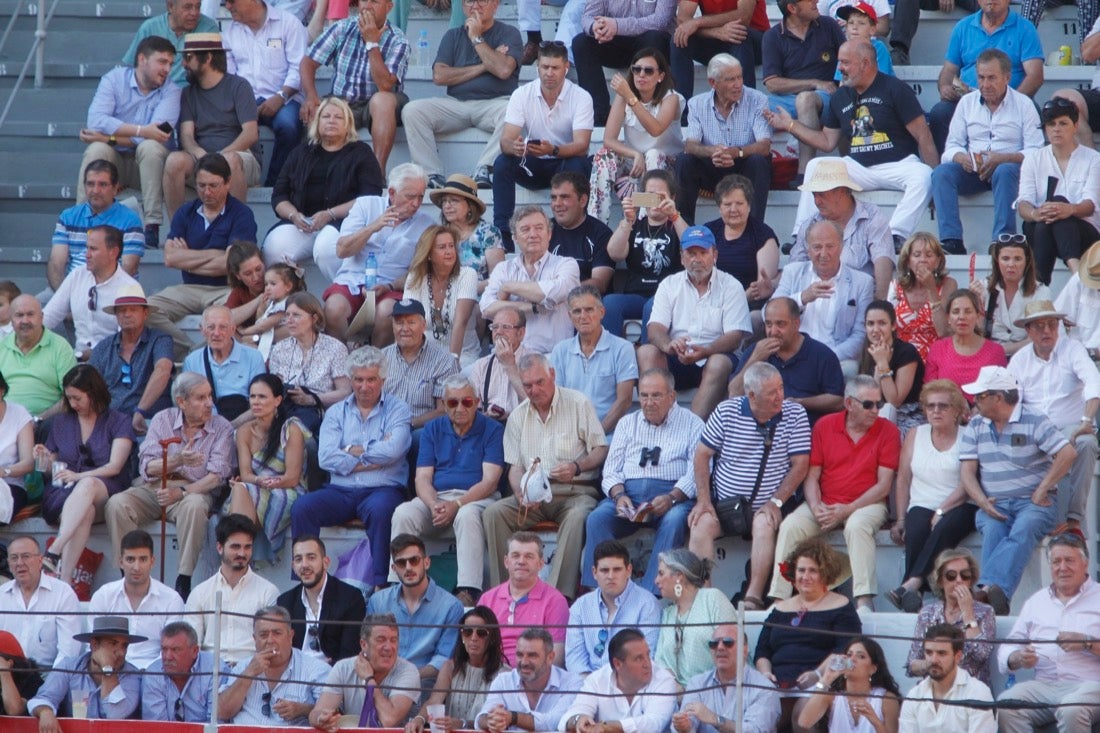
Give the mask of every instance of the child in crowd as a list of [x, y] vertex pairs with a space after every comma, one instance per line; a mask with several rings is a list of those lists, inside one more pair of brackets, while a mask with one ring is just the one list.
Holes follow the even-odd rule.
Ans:
[[9, 280], [0, 282], [0, 339], [14, 332], [11, 322], [11, 302], [22, 293], [15, 283]]
[[264, 298], [266, 308], [261, 301], [262, 313], [257, 319], [254, 325], [238, 331], [245, 338], [245, 342], [258, 348], [266, 361], [269, 357], [272, 345], [286, 335], [283, 326], [287, 297], [293, 293], [305, 290], [304, 272], [294, 263], [277, 263], [266, 269], [265, 278]]
[[[847, 41], [869, 41], [875, 50], [877, 65], [879, 72], [890, 75], [894, 75], [893, 65], [888, 47], [875, 33], [877, 21], [877, 15], [870, 4], [861, 1], [851, 5], [847, 5], [837, 9], [836, 14], [843, 23]], [[834, 79], [839, 82], [842, 78], [838, 67]]]

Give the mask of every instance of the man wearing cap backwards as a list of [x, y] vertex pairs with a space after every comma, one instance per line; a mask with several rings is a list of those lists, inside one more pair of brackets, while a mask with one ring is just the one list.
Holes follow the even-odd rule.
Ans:
[[963, 391], [973, 396], [979, 414], [962, 430], [960, 438], [961, 483], [968, 496], [981, 510], [976, 517], [977, 528], [983, 537], [981, 568], [975, 599], [990, 604], [997, 615], [1008, 615], [1010, 600], [1035, 547], [1055, 527], [1057, 514], [1056, 485], [1071, 468], [1076, 455], [1074, 447], [1049, 419], [1020, 401], [1020, 386], [1013, 374], [1005, 367], [985, 366], [980, 370], [977, 381], [962, 386]]
[[1018, 196], [1020, 169], [1025, 153], [1043, 147], [1044, 139], [1035, 104], [1029, 97], [1010, 87], [1011, 63], [1007, 53], [991, 47], [980, 54], [977, 61], [977, 88], [961, 97], [952, 117], [940, 163], [932, 173], [933, 193], [941, 243], [949, 254], [966, 254], [959, 211], [959, 196], [992, 190], [994, 199], [992, 214], [992, 242], [1001, 235], [1017, 233], [1014, 199]]
[[647, 329], [648, 343], [638, 349], [639, 373], [654, 368], [666, 368], [674, 375], [677, 389], [697, 388], [690, 410], [705, 420], [725, 394], [727, 381], [735, 365], [736, 358], [731, 354], [752, 330], [744, 287], [733, 276], [716, 269], [717, 253], [713, 231], [703, 226], [691, 226], [680, 235], [681, 254], [684, 270], [668, 277], [661, 282], [654, 297], [654, 305]]
[[119, 292], [113, 303], [104, 305], [103, 311], [115, 317], [119, 329], [108, 338], [102, 339], [92, 350], [89, 362], [104, 377], [111, 395], [110, 409], [133, 415], [132, 424], [136, 433], [145, 434], [148, 421], [157, 412], [170, 406], [169, 385], [173, 370], [173, 346], [171, 338], [167, 334], [146, 326], [146, 320], [153, 307], [148, 302], [140, 285], [135, 284]]
[[1055, 309], [1064, 314], [1073, 327], [1067, 330], [1068, 337], [1083, 344], [1093, 362], [1100, 362], [1100, 242], [1094, 244], [1083, 254], [1076, 274], [1071, 275], [1054, 302]]
[[182, 94], [179, 136], [181, 150], [169, 154], [164, 169], [164, 192], [169, 217], [173, 217], [185, 200], [185, 184], [191, 181], [200, 192], [201, 183], [195, 175], [197, 162], [209, 153], [221, 153], [230, 165], [229, 190], [236, 199], [244, 202], [249, 186], [259, 185], [262, 154], [259, 143], [256, 98], [251, 85], [244, 78], [227, 72], [227, 57], [220, 33], [194, 33], [188, 35], [184, 43], [183, 64], [189, 85]]
[[393, 307], [395, 342], [382, 350], [389, 376], [386, 382], [385, 392], [399, 398], [408, 405], [412, 412], [412, 428], [419, 429], [431, 420], [444, 414], [442, 401], [444, 378], [459, 371], [458, 360], [442, 346], [426, 338], [426, 318], [423, 304], [416, 300], [403, 299]]
[[75, 349], [81, 360], [87, 360], [94, 346], [115, 332], [118, 324], [113, 316], [105, 311], [105, 306], [113, 302], [123, 290], [138, 285], [136, 280], [120, 267], [123, 242], [123, 232], [111, 225], [98, 225], [88, 231], [85, 253], [86, 266], [73, 269], [57, 289], [43, 310], [43, 323], [47, 329], [57, 330], [67, 318], [72, 318], [75, 332]]
[[1062, 335], [1062, 325], [1066, 318], [1048, 299], [1029, 302], [1025, 307], [1024, 317], [1016, 320], [1015, 325], [1026, 329], [1032, 348], [1021, 348], [1011, 359], [1008, 369], [1025, 388], [1022, 392], [1022, 403], [1047, 417], [1069, 439], [1078, 453], [1061, 487], [1058, 516], [1066, 516], [1058, 531], [1081, 531], [1098, 452], [1095, 417], [1100, 404], [1100, 374], [1083, 344]]
[[[815, 130], [794, 119], [781, 107], [774, 112], [764, 111], [765, 116], [776, 130], [785, 130], [807, 146], [827, 153], [839, 147], [848, 151], [843, 157], [850, 177], [865, 190], [893, 190], [903, 192], [890, 221], [896, 250], [915, 229], [931, 196], [931, 168], [940, 161], [917, 96], [907, 83], [878, 71], [874, 49], [868, 41], [848, 41], [839, 48], [839, 68], [842, 74], [842, 85], [830, 99], [822, 117], [823, 129]], [[794, 232], [812, 215], [814, 209], [813, 192], [803, 189], [795, 221]], [[813, 178], [815, 167], [824, 159], [818, 158], [806, 165], [806, 178]]]
[[141, 704], [141, 679], [138, 669], [125, 659], [129, 644], [146, 641], [146, 637], [130, 634], [128, 618], [102, 615], [93, 619], [91, 632], [73, 635], [76, 641], [90, 643], [90, 651], [60, 661], [50, 673], [36, 695], [26, 704], [30, 714], [39, 720], [39, 733], [62, 733], [58, 718], [59, 712], [70, 712], [72, 717], [118, 720], [140, 718]]
[[875, 278], [875, 299], [886, 299], [893, 276], [896, 256], [888, 219], [875, 204], [855, 198], [853, 192], [864, 190], [848, 176], [848, 166], [842, 159], [826, 158], [815, 164], [814, 172], [799, 189], [812, 193], [815, 211], [798, 229], [788, 261], [792, 263], [809, 260], [807, 234], [810, 227], [820, 221], [831, 221], [843, 231], [841, 263]]

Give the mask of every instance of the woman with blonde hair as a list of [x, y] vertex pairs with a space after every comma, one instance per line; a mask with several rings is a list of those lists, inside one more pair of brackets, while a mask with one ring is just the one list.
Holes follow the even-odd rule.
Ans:
[[897, 276], [889, 288], [888, 301], [895, 306], [898, 337], [916, 347], [922, 360], [926, 359], [931, 345], [948, 333], [947, 315], [944, 303], [944, 294], [954, 293], [959, 284], [948, 273], [945, 253], [937, 238], [928, 232], [916, 232], [907, 239], [902, 248], [897, 260]]
[[448, 225], [435, 225], [427, 228], [420, 237], [411, 261], [404, 291], [406, 298], [420, 301], [427, 315], [427, 336], [459, 358], [463, 366], [474, 363], [480, 355], [480, 344], [476, 331], [476, 318], [474, 314], [478, 298], [478, 275], [472, 268], [461, 265], [458, 252], [459, 234], [455, 227]]

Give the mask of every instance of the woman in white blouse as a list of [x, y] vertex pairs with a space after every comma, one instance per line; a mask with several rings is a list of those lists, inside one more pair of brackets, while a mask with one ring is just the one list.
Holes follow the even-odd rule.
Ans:
[[1034, 300], [1052, 300], [1050, 290], [1037, 280], [1035, 257], [1024, 236], [1015, 234], [1001, 234], [991, 247], [991, 272], [988, 280], [976, 279], [970, 283], [969, 289], [977, 295], [985, 310], [985, 335], [1003, 346], [1008, 358], [1030, 343], [1025, 329], [1015, 325], [1015, 321], [1023, 317], [1026, 305]]
[[1038, 150], [1027, 153], [1022, 164], [1017, 208], [1024, 221], [1024, 232], [1030, 240], [1036, 259], [1038, 280], [1049, 285], [1055, 260], [1061, 258], [1072, 273], [1076, 274], [1081, 256], [1088, 247], [1100, 237], [1100, 153], [1077, 143], [1079, 112], [1073, 101], [1054, 97], [1043, 106], [1041, 115], [1044, 131], [1050, 144]]
[[436, 225], [427, 228], [421, 236], [411, 261], [404, 291], [405, 297], [419, 301], [427, 314], [427, 336], [456, 356], [464, 367], [476, 361], [480, 354], [480, 345], [476, 331], [476, 317], [474, 313], [478, 298], [478, 276], [472, 268], [461, 265], [458, 252], [459, 233], [452, 225]]
[[673, 81], [669, 64], [664, 53], [654, 48], [643, 48], [634, 55], [629, 68], [629, 79], [616, 72], [609, 85], [616, 94], [605, 126], [603, 147], [593, 156], [588, 213], [604, 222], [608, 220], [613, 189], [620, 200], [634, 193], [641, 177], [646, 171], [660, 168], [671, 169], [678, 154], [683, 152], [683, 137], [679, 122], [686, 103], [682, 95], [673, 90]]

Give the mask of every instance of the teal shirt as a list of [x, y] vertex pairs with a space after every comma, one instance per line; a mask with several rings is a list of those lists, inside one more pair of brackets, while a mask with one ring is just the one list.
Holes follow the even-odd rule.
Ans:
[[[135, 65], [137, 47], [144, 38], [154, 35], [164, 37], [173, 43], [176, 49], [176, 53], [169, 76], [179, 87], [186, 87], [187, 83], [182, 65], [184, 38], [186, 34], [176, 35], [170, 29], [168, 19], [168, 13], [148, 18], [139, 28], [130, 46], [124, 55], [122, 61], [126, 65], [131, 66]], [[201, 15], [196, 29], [192, 33], [220, 32], [220, 27], [215, 20], [205, 15]]]

